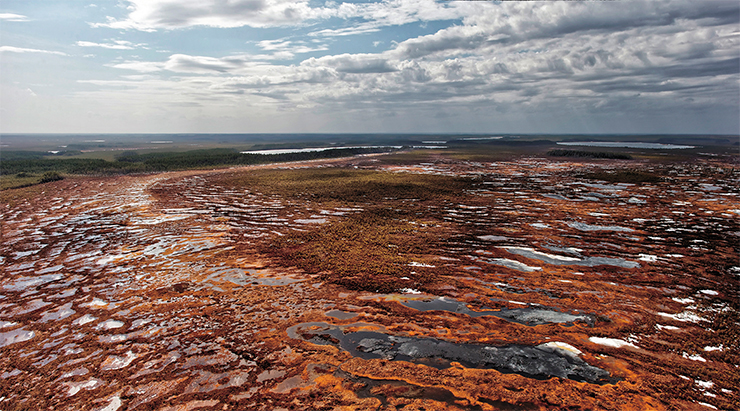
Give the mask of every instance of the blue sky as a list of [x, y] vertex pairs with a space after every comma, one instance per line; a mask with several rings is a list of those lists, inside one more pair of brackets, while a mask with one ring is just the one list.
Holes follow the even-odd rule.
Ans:
[[203, 0], [0, 0], [0, 133], [273, 133], [308, 132], [551, 133], [680, 133], [735, 134], [740, 133], [740, 4], [735, 0], [654, 0], [525, 2], [402, 0], [372, 1]]

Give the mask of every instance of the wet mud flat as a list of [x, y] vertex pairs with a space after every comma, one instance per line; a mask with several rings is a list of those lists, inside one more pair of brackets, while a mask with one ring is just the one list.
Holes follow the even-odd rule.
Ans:
[[[73, 178], [5, 194], [2, 212], [0, 299], [0, 409], [118, 410], [367, 409], [400, 410], [599, 409], [740, 409], [738, 335], [740, 209], [737, 165], [708, 159], [684, 164], [640, 163], [641, 170], [661, 176], [661, 182], [634, 184], [583, 179], [584, 171], [610, 172], [626, 166], [618, 161], [572, 162], [530, 158], [494, 163], [460, 161], [437, 155], [417, 164], [398, 165], [367, 158], [255, 168], [102, 178]], [[384, 187], [381, 195], [363, 191], [324, 193], [327, 177], [353, 179], [351, 186]], [[350, 228], [353, 221], [376, 225], [357, 240]], [[444, 195], [418, 195], [441, 182]], [[310, 269], [314, 261], [323, 261], [322, 271]], [[382, 266], [362, 258], [385, 258]], [[290, 189], [270, 190], [273, 181]], [[330, 240], [337, 248], [314, 247]]]

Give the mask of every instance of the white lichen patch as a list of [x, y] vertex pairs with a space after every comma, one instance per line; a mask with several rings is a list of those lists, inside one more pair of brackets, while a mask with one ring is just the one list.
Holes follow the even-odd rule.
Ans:
[[711, 389], [714, 385], [714, 383], [710, 381], [707, 381], [697, 380], [695, 381], [697, 385], [704, 389]]
[[658, 257], [654, 255], [646, 254], [639, 254], [639, 256], [638, 260], [648, 262], [654, 262], [658, 261]]
[[697, 323], [704, 320], [704, 319], [693, 312], [685, 311], [677, 314], [673, 314], [658, 312], [658, 315], [668, 318], [683, 322], [690, 322]]
[[691, 355], [685, 352], [683, 352], [681, 357], [694, 361], [706, 362], [706, 359], [697, 354]]
[[567, 343], [563, 342], [559, 342], [555, 341], [556, 342], [549, 342], [542, 344], [537, 347], [546, 347], [559, 350], [565, 354], [571, 356], [579, 356], [582, 352], [575, 347]]
[[638, 348], [635, 345], [627, 341], [620, 339], [611, 338], [595, 337], [589, 337], [589, 341], [596, 344], [610, 347], [619, 348], [627, 346], [627, 347]]

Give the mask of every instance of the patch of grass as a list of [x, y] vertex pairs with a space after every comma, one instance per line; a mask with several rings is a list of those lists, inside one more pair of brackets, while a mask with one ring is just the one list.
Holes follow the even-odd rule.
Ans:
[[0, 175], [0, 190], [5, 190], [29, 187], [34, 185], [57, 181], [64, 179], [64, 176], [57, 172], [51, 171], [39, 175], [23, 172], [12, 175]]
[[20, 173], [13, 175], [8, 175], [0, 176], [0, 190], [4, 190], [31, 186], [39, 183], [40, 176], [32, 174], [26, 173]]
[[334, 201], [352, 203], [386, 202], [401, 199], [421, 201], [437, 200], [461, 195], [464, 189], [471, 187], [472, 181], [468, 179], [443, 176], [385, 172], [337, 168], [318, 168], [314, 169], [284, 170], [257, 170], [225, 177], [218, 182], [229, 187], [245, 188], [267, 194], [291, 198], [323, 202]]
[[309, 273], [318, 274], [323, 281], [341, 285], [350, 289], [378, 292], [393, 292], [406, 287], [422, 289], [433, 284], [440, 276], [449, 274], [446, 267], [409, 266], [411, 262], [436, 265], [431, 256], [436, 254], [449, 234], [444, 227], [426, 213], [421, 221], [421, 211], [431, 203], [440, 205], [451, 201], [458, 201], [465, 196], [464, 190], [472, 186], [473, 180], [443, 176], [385, 172], [340, 168], [318, 168], [293, 170], [257, 170], [224, 176], [213, 182], [233, 189], [253, 191], [299, 201], [318, 203], [324, 207], [341, 206], [360, 206], [364, 211], [346, 216], [333, 222], [316, 226], [308, 231], [295, 231], [262, 244], [260, 251], [286, 266], [295, 266]]
[[438, 277], [446, 273], [445, 267], [428, 267], [410, 266], [411, 262], [424, 262], [427, 255], [433, 252], [440, 236], [439, 228], [424, 227], [406, 220], [404, 213], [383, 208], [373, 208], [348, 217], [332, 224], [324, 225], [308, 232], [296, 232], [277, 238], [265, 245], [263, 250], [284, 265], [297, 267], [311, 274], [318, 274], [323, 281], [341, 285], [349, 289], [388, 293], [407, 287], [422, 288], [435, 282]]
[[522, 140], [492, 140], [488, 141], [473, 141], [455, 142], [450, 144], [450, 149], [445, 153], [454, 159], [462, 161], [478, 161], [485, 162], [508, 161], [518, 157], [543, 155], [556, 144], [548, 140], [536, 140], [532, 141]]

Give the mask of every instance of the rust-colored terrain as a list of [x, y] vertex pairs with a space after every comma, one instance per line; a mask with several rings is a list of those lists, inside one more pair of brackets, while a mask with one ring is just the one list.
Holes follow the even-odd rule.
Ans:
[[740, 173], [736, 164], [704, 159], [680, 164], [602, 160], [580, 162], [529, 157], [505, 162], [469, 162], [436, 155], [422, 162], [393, 163], [382, 156], [275, 166], [103, 178], [73, 178], [3, 193], [0, 292], [0, 410], [520, 410], [740, 410], [739, 306]]

